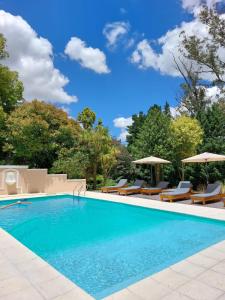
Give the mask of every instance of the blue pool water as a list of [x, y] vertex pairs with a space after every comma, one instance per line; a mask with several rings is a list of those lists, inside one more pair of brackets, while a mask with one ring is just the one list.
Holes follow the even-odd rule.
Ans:
[[[14, 206], [0, 211], [0, 226], [48, 262], [82, 288], [97, 299], [104, 297], [136, 281], [163, 269], [225, 238], [225, 222], [218, 221], [186, 215], [110, 202], [86, 198], [80, 198], [79, 202], [70, 196], [55, 196], [30, 200], [32, 204]], [[7, 203], [0, 203], [1, 206]]]

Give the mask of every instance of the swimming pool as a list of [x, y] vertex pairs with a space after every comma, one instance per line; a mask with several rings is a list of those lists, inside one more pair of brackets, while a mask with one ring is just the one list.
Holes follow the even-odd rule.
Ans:
[[[215, 243], [225, 239], [225, 222], [175, 213], [88, 198], [82, 197], [73, 201], [72, 196], [65, 196], [43, 197], [29, 200], [32, 204], [13, 206], [4, 210], [0, 210], [0, 226], [52, 265], [71, 280], [97, 299], [102, 298], [139, 280], [163, 269]], [[6, 203], [0, 201], [0, 205], [5, 205]]]

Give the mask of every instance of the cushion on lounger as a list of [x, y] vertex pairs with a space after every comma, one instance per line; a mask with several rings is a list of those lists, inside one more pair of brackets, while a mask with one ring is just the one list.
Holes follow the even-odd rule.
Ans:
[[190, 190], [190, 188], [178, 188], [174, 190], [174, 191], [162, 193], [162, 194], [175, 196], [176, 195], [180, 195], [188, 193]]
[[168, 187], [169, 183], [170, 182], [165, 181], [161, 181], [157, 184], [157, 188], [164, 189]]
[[120, 187], [121, 185], [121, 187], [127, 184], [127, 179], [120, 179], [120, 180], [116, 186], [116, 187]]
[[136, 179], [133, 185], [134, 186], [139, 187], [139, 188], [143, 186], [144, 182], [144, 180], [142, 180]]
[[208, 184], [207, 188], [205, 193], [202, 193], [196, 194], [193, 196], [201, 198], [206, 197], [212, 197], [220, 194], [221, 192], [222, 187], [221, 183], [217, 182], [216, 183], [210, 184]]
[[191, 182], [189, 181], [180, 181], [177, 187], [178, 188], [189, 188], [189, 190], [192, 186]]

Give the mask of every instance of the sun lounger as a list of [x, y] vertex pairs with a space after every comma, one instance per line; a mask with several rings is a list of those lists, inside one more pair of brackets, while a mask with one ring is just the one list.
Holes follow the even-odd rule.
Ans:
[[105, 193], [116, 192], [121, 188], [126, 187], [127, 185], [127, 179], [122, 179], [114, 186], [106, 186], [101, 188], [101, 191]]
[[222, 191], [222, 186], [220, 182], [215, 182], [217, 183], [209, 184], [208, 184], [207, 188], [205, 192], [206, 193], [202, 193], [191, 195], [192, 204], [194, 204], [196, 202], [202, 202], [204, 206], [205, 205], [207, 201], [216, 200], [220, 200], [225, 197], [225, 194], [222, 194], [221, 189]]
[[173, 202], [175, 200], [189, 199], [190, 197], [191, 189], [192, 185], [191, 185], [190, 181], [181, 181], [176, 189], [169, 191], [164, 192], [160, 194], [160, 198], [163, 202], [163, 200], [168, 200], [171, 202]]
[[125, 188], [119, 189], [118, 192], [120, 195], [127, 195], [131, 194], [140, 193], [142, 187], [144, 183], [144, 180], [136, 180], [133, 186], [132, 186]]
[[168, 187], [169, 183], [170, 182], [162, 181], [158, 183], [156, 187], [150, 187], [142, 188], [141, 191], [142, 194], [150, 195], [154, 194], [158, 194], [162, 192], [162, 191]]

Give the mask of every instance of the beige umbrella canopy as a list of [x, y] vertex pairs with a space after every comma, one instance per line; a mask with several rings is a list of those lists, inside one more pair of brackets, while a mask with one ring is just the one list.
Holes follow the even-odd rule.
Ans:
[[[212, 153], [204, 152], [204, 153], [187, 158], [182, 160], [182, 163], [203, 163], [214, 162], [225, 161], [225, 155], [221, 155]], [[207, 168], [205, 168], [206, 173], [207, 185], [208, 183], [208, 172]], [[184, 178], [184, 175], [183, 176]]]
[[182, 160], [183, 163], [193, 163], [202, 162], [204, 163], [208, 162], [225, 161], [225, 155], [220, 155], [212, 153], [204, 152], [204, 153], [187, 158]]
[[[152, 156], [148, 157], [147, 157], [137, 160], [133, 161], [133, 163], [138, 164], [147, 164], [151, 165], [151, 181], [153, 180], [152, 171], [152, 165], [156, 165], [165, 164], [171, 163], [170, 161], [156, 157]], [[156, 180], [157, 182], [157, 179]]]
[[151, 157], [147, 157], [137, 160], [133, 161], [133, 163], [138, 164], [148, 164], [152, 165], [159, 164], [164, 164], [171, 163], [170, 161], [159, 158], [158, 157], [150, 156]]

